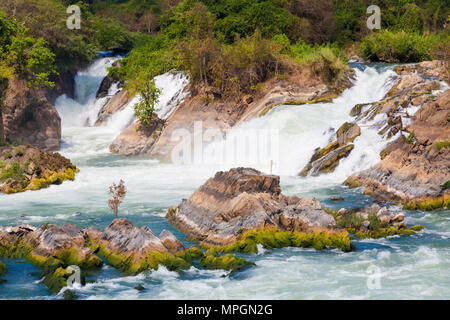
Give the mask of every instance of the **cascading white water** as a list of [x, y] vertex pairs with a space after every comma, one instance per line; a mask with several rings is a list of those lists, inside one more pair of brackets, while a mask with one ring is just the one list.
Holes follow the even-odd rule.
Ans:
[[[289, 105], [276, 107], [263, 117], [255, 118], [229, 131], [224, 142], [213, 143], [205, 148], [205, 154], [214, 154], [214, 151], [208, 149], [223, 150], [225, 164], [232, 166], [252, 166], [268, 173], [271, 160], [273, 161], [273, 173], [285, 176], [296, 176], [308, 162], [316, 148], [325, 146], [335, 139], [335, 132], [344, 122], [356, 120], [349, 115], [351, 109], [357, 104], [373, 102], [381, 100], [395, 82], [395, 73], [389, 70], [382, 72], [378, 72], [373, 68], [368, 67], [363, 71], [356, 69], [354, 85], [330, 103], [320, 103], [295, 106]], [[354, 172], [366, 169], [380, 160], [379, 154], [387, 142], [378, 134], [376, 129], [363, 126], [361, 136], [354, 141], [355, 148], [347, 159], [343, 159], [335, 172], [318, 177], [306, 177], [309, 183], [328, 181], [338, 183]], [[258, 153], [262, 148], [258, 149], [248, 143], [247, 148], [236, 149], [234, 144], [227, 144], [228, 141], [242, 138], [246, 132], [256, 132], [269, 135], [277, 135], [274, 140], [270, 141], [271, 137], [266, 140], [268, 145], [272, 142], [272, 146], [266, 146], [266, 152], [261, 152], [256, 159], [251, 157], [251, 153]], [[367, 126], [380, 120], [380, 116], [365, 124]], [[229, 163], [226, 159], [232, 159]], [[275, 142], [276, 147], [272, 148]]]

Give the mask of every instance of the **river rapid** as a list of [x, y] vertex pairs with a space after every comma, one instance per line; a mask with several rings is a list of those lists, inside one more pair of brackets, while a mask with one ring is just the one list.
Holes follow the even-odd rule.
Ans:
[[[132, 106], [138, 100], [134, 98], [124, 110], [116, 114], [102, 127], [93, 126], [106, 98], [96, 99], [95, 95], [107, 69], [117, 58], [103, 58], [95, 61], [85, 70], [79, 72], [76, 78], [75, 100], [61, 95], [55, 104], [62, 119], [62, 147], [60, 153], [71, 160], [80, 170], [75, 180], [41, 190], [9, 195], [0, 194], [0, 225], [14, 225], [18, 222], [39, 225], [48, 222], [59, 224], [67, 222], [83, 227], [94, 225], [103, 230], [114, 218], [107, 205], [107, 188], [112, 182], [125, 181], [128, 192], [119, 214], [129, 219], [137, 226], [147, 225], [156, 234], [167, 228], [187, 244], [183, 235], [171, 227], [165, 219], [167, 207], [177, 205], [216, 172], [238, 166], [250, 166], [269, 173], [271, 160], [275, 159], [272, 167], [273, 173], [281, 176], [281, 186], [284, 194], [318, 198], [324, 205], [334, 208], [360, 207], [372, 202], [358, 190], [350, 190], [341, 184], [351, 173], [368, 168], [379, 161], [379, 154], [387, 142], [374, 130], [362, 126], [362, 134], [355, 141], [355, 148], [348, 158], [342, 160], [335, 172], [317, 177], [302, 177], [296, 176], [307, 163], [316, 148], [325, 146], [343, 122], [355, 120], [348, 114], [355, 104], [379, 101], [395, 83], [396, 77], [391, 65], [355, 66], [355, 84], [331, 103], [276, 107], [264, 116], [249, 121], [230, 131], [229, 137], [243, 130], [278, 130], [279, 140], [276, 157], [271, 153], [256, 163], [230, 161], [217, 164], [173, 164], [143, 157], [124, 157], [109, 153], [109, 145], [120, 132], [135, 120]], [[159, 270], [128, 277], [106, 264], [100, 271], [89, 274], [87, 278], [96, 281], [73, 290], [82, 299], [450, 299], [450, 210], [433, 212], [407, 211], [406, 224], [423, 224], [425, 230], [409, 237], [396, 236], [385, 239], [352, 241], [357, 249], [347, 254], [336, 250], [316, 251], [312, 249], [291, 248], [264, 250], [255, 255], [242, 255], [253, 262], [257, 265], [242, 272], [226, 276], [225, 271], [206, 271], [194, 267], [182, 273], [171, 272], [161, 266]], [[60, 299], [62, 294], [51, 296], [39, 277], [39, 270], [22, 260], [2, 260], [10, 272], [3, 277], [8, 281], [0, 286], [0, 299]], [[187, 77], [181, 73], [158, 75], [155, 83], [163, 92], [156, 110], [162, 118], [167, 118], [176, 107], [176, 103], [186, 95]], [[345, 200], [338, 203], [327, 200], [330, 196], [343, 196]], [[140, 284], [146, 288], [142, 292], [132, 288]], [[110, 90], [111, 95], [117, 92], [117, 86], [113, 85]]]

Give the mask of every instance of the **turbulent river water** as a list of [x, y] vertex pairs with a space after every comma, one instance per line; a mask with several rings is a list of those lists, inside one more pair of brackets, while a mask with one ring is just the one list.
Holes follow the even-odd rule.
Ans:
[[[171, 272], [162, 267], [158, 270], [131, 277], [122, 276], [119, 271], [106, 265], [99, 271], [89, 274], [87, 278], [96, 281], [74, 289], [81, 299], [357, 299], [450, 298], [450, 211], [430, 212], [407, 211], [407, 224], [424, 224], [425, 231], [409, 237], [391, 237], [386, 239], [353, 241], [357, 249], [349, 254], [335, 250], [316, 251], [312, 249], [289, 248], [263, 251], [256, 255], [242, 255], [257, 265], [242, 272], [226, 276], [224, 271], [206, 271], [194, 267], [183, 273]], [[217, 171], [247, 165], [268, 172], [275, 155], [271, 154], [256, 163], [226, 162], [219, 164], [172, 164], [141, 157], [124, 157], [111, 154], [108, 147], [121, 130], [134, 121], [132, 106], [136, 99], [122, 111], [112, 117], [105, 126], [93, 127], [99, 111], [106, 99], [94, 99], [107, 68], [116, 58], [103, 58], [93, 62], [89, 68], [79, 72], [76, 78], [76, 96], [74, 100], [64, 96], [57, 99], [56, 106], [61, 116], [63, 141], [61, 153], [72, 160], [80, 169], [75, 181], [41, 190], [11, 195], [0, 194], [0, 225], [14, 225], [19, 221], [35, 225], [50, 222], [56, 223], [69, 222], [83, 227], [95, 225], [103, 229], [114, 219], [107, 205], [107, 187], [113, 182], [124, 180], [129, 191], [120, 211], [120, 216], [128, 218], [137, 226], [148, 225], [157, 235], [163, 229], [169, 229], [180, 239], [184, 240], [184, 236], [172, 228], [164, 217], [167, 208], [178, 204]], [[283, 193], [303, 197], [316, 197], [329, 207], [360, 207], [371, 202], [370, 198], [363, 196], [359, 190], [350, 190], [340, 184], [353, 172], [365, 169], [379, 161], [379, 153], [386, 143], [375, 131], [363, 126], [361, 136], [355, 140], [355, 148], [347, 159], [342, 160], [335, 172], [317, 177], [297, 177], [298, 173], [306, 164], [316, 148], [325, 146], [342, 123], [353, 120], [348, 113], [355, 104], [380, 100], [395, 82], [395, 75], [390, 66], [360, 66], [355, 67], [356, 75], [354, 85], [331, 103], [276, 107], [264, 116], [249, 121], [232, 130], [229, 135], [237, 134], [242, 130], [277, 130], [279, 139], [278, 153], [273, 164], [273, 174], [280, 174]], [[51, 296], [39, 277], [39, 270], [23, 260], [4, 260], [9, 272], [4, 278], [8, 281], [0, 286], [0, 299], [59, 299], [62, 295]], [[157, 108], [158, 114], [164, 118], [170, 114], [178, 101], [187, 93], [182, 90], [189, 80], [181, 73], [158, 76], [155, 83], [163, 92]], [[338, 204], [328, 201], [329, 196], [340, 195], [346, 199]], [[146, 289], [140, 292], [132, 288], [141, 283]], [[113, 85], [109, 93], [114, 94], [118, 89]]]

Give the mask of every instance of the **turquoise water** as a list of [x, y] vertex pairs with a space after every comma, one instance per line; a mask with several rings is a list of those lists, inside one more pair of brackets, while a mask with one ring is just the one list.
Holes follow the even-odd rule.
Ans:
[[[129, 277], [106, 265], [99, 271], [87, 275], [87, 279], [95, 282], [74, 289], [81, 299], [407, 299], [450, 299], [450, 210], [428, 213], [416, 211], [407, 213], [406, 224], [423, 224], [426, 230], [409, 237], [399, 236], [376, 240], [353, 241], [356, 248], [355, 252], [345, 253], [335, 250], [316, 251], [311, 249], [288, 248], [264, 251], [243, 257], [257, 264], [242, 272], [230, 275], [223, 271], [207, 271], [194, 267], [182, 273], [171, 272], [162, 267], [155, 271]], [[11, 195], [0, 194], [0, 225], [5, 226], [23, 222], [38, 226], [47, 222], [59, 224], [67, 222], [83, 227], [94, 225], [103, 230], [114, 218], [107, 205], [107, 187], [113, 182], [124, 180], [128, 190], [127, 197], [120, 209], [119, 216], [128, 218], [137, 226], [148, 225], [157, 235], [164, 229], [169, 229], [188, 246], [184, 236], [166, 222], [165, 213], [168, 207], [177, 205], [217, 171], [247, 163], [229, 163], [218, 165], [173, 165], [142, 157], [126, 158], [108, 153], [108, 146], [123, 126], [115, 124], [102, 127], [80, 126], [79, 116], [76, 122], [71, 122], [72, 109], [70, 114], [63, 113], [69, 105], [77, 108], [82, 119], [84, 112], [92, 118], [92, 108], [98, 108], [97, 101], [82, 99], [86, 103], [76, 104], [62, 97], [56, 105], [63, 118], [63, 144], [61, 153], [72, 160], [80, 169], [75, 181], [37, 191]], [[325, 145], [333, 135], [330, 127], [336, 128], [349, 119], [348, 112], [357, 103], [371, 102], [381, 98], [392, 85], [392, 74], [387, 66], [378, 70], [367, 68], [357, 71], [357, 80], [354, 87], [330, 104], [320, 104], [297, 107], [282, 106], [271, 111], [266, 117], [250, 121], [241, 128], [277, 127], [280, 131], [280, 158], [274, 165], [274, 174], [280, 174], [283, 194], [318, 198], [326, 207], [361, 207], [372, 202], [358, 190], [350, 190], [340, 184], [350, 173], [367, 168], [379, 161], [379, 152], [385, 144], [375, 131], [363, 128], [362, 135], [355, 140], [355, 148], [349, 158], [343, 160], [335, 172], [325, 176], [301, 178], [296, 176], [310, 158], [316, 147]], [[39, 270], [22, 260], [3, 260], [10, 272], [3, 277], [8, 281], [0, 285], [0, 299], [61, 299], [62, 293], [52, 297], [39, 277]], [[84, 94], [91, 97], [102, 78], [97, 76], [99, 67], [98, 61], [94, 68], [83, 73]], [[253, 166], [267, 172], [270, 159]], [[342, 195], [346, 201], [337, 202], [329, 201], [329, 196]], [[147, 288], [141, 292], [132, 288], [139, 284]]]

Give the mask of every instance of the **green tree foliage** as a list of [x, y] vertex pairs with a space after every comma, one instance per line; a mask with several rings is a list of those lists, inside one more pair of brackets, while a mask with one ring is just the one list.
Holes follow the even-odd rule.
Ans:
[[[9, 0], [0, 2], [0, 10], [4, 11], [7, 15], [12, 16], [23, 25], [27, 27], [30, 35], [36, 38], [42, 38], [47, 42], [50, 49], [55, 55], [55, 64], [59, 72], [78, 69], [80, 65], [92, 60], [97, 54], [97, 50], [108, 50], [113, 49], [130, 50], [134, 45], [135, 35], [127, 30], [122, 24], [115, 20], [99, 15], [94, 15], [91, 11], [88, 1], [37, 0]], [[67, 28], [66, 21], [69, 16], [66, 12], [68, 4], [75, 4], [81, 7], [81, 30], [71, 30]]]
[[29, 85], [45, 85], [52, 88], [55, 84], [48, 79], [52, 74], [56, 74], [56, 70], [54, 66], [55, 56], [48, 47], [48, 43], [43, 38], [36, 38], [28, 34], [28, 29], [22, 26], [13, 19], [8, 17], [5, 13], [0, 11], [0, 77], [6, 79], [10, 79], [15, 76], [27, 79]]
[[135, 116], [140, 120], [142, 127], [147, 127], [151, 125], [154, 118], [154, 112], [155, 106], [158, 102], [161, 90], [156, 87], [153, 79], [148, 79], [140, 88], [139, 93], [140, 101], [134, 106]]

